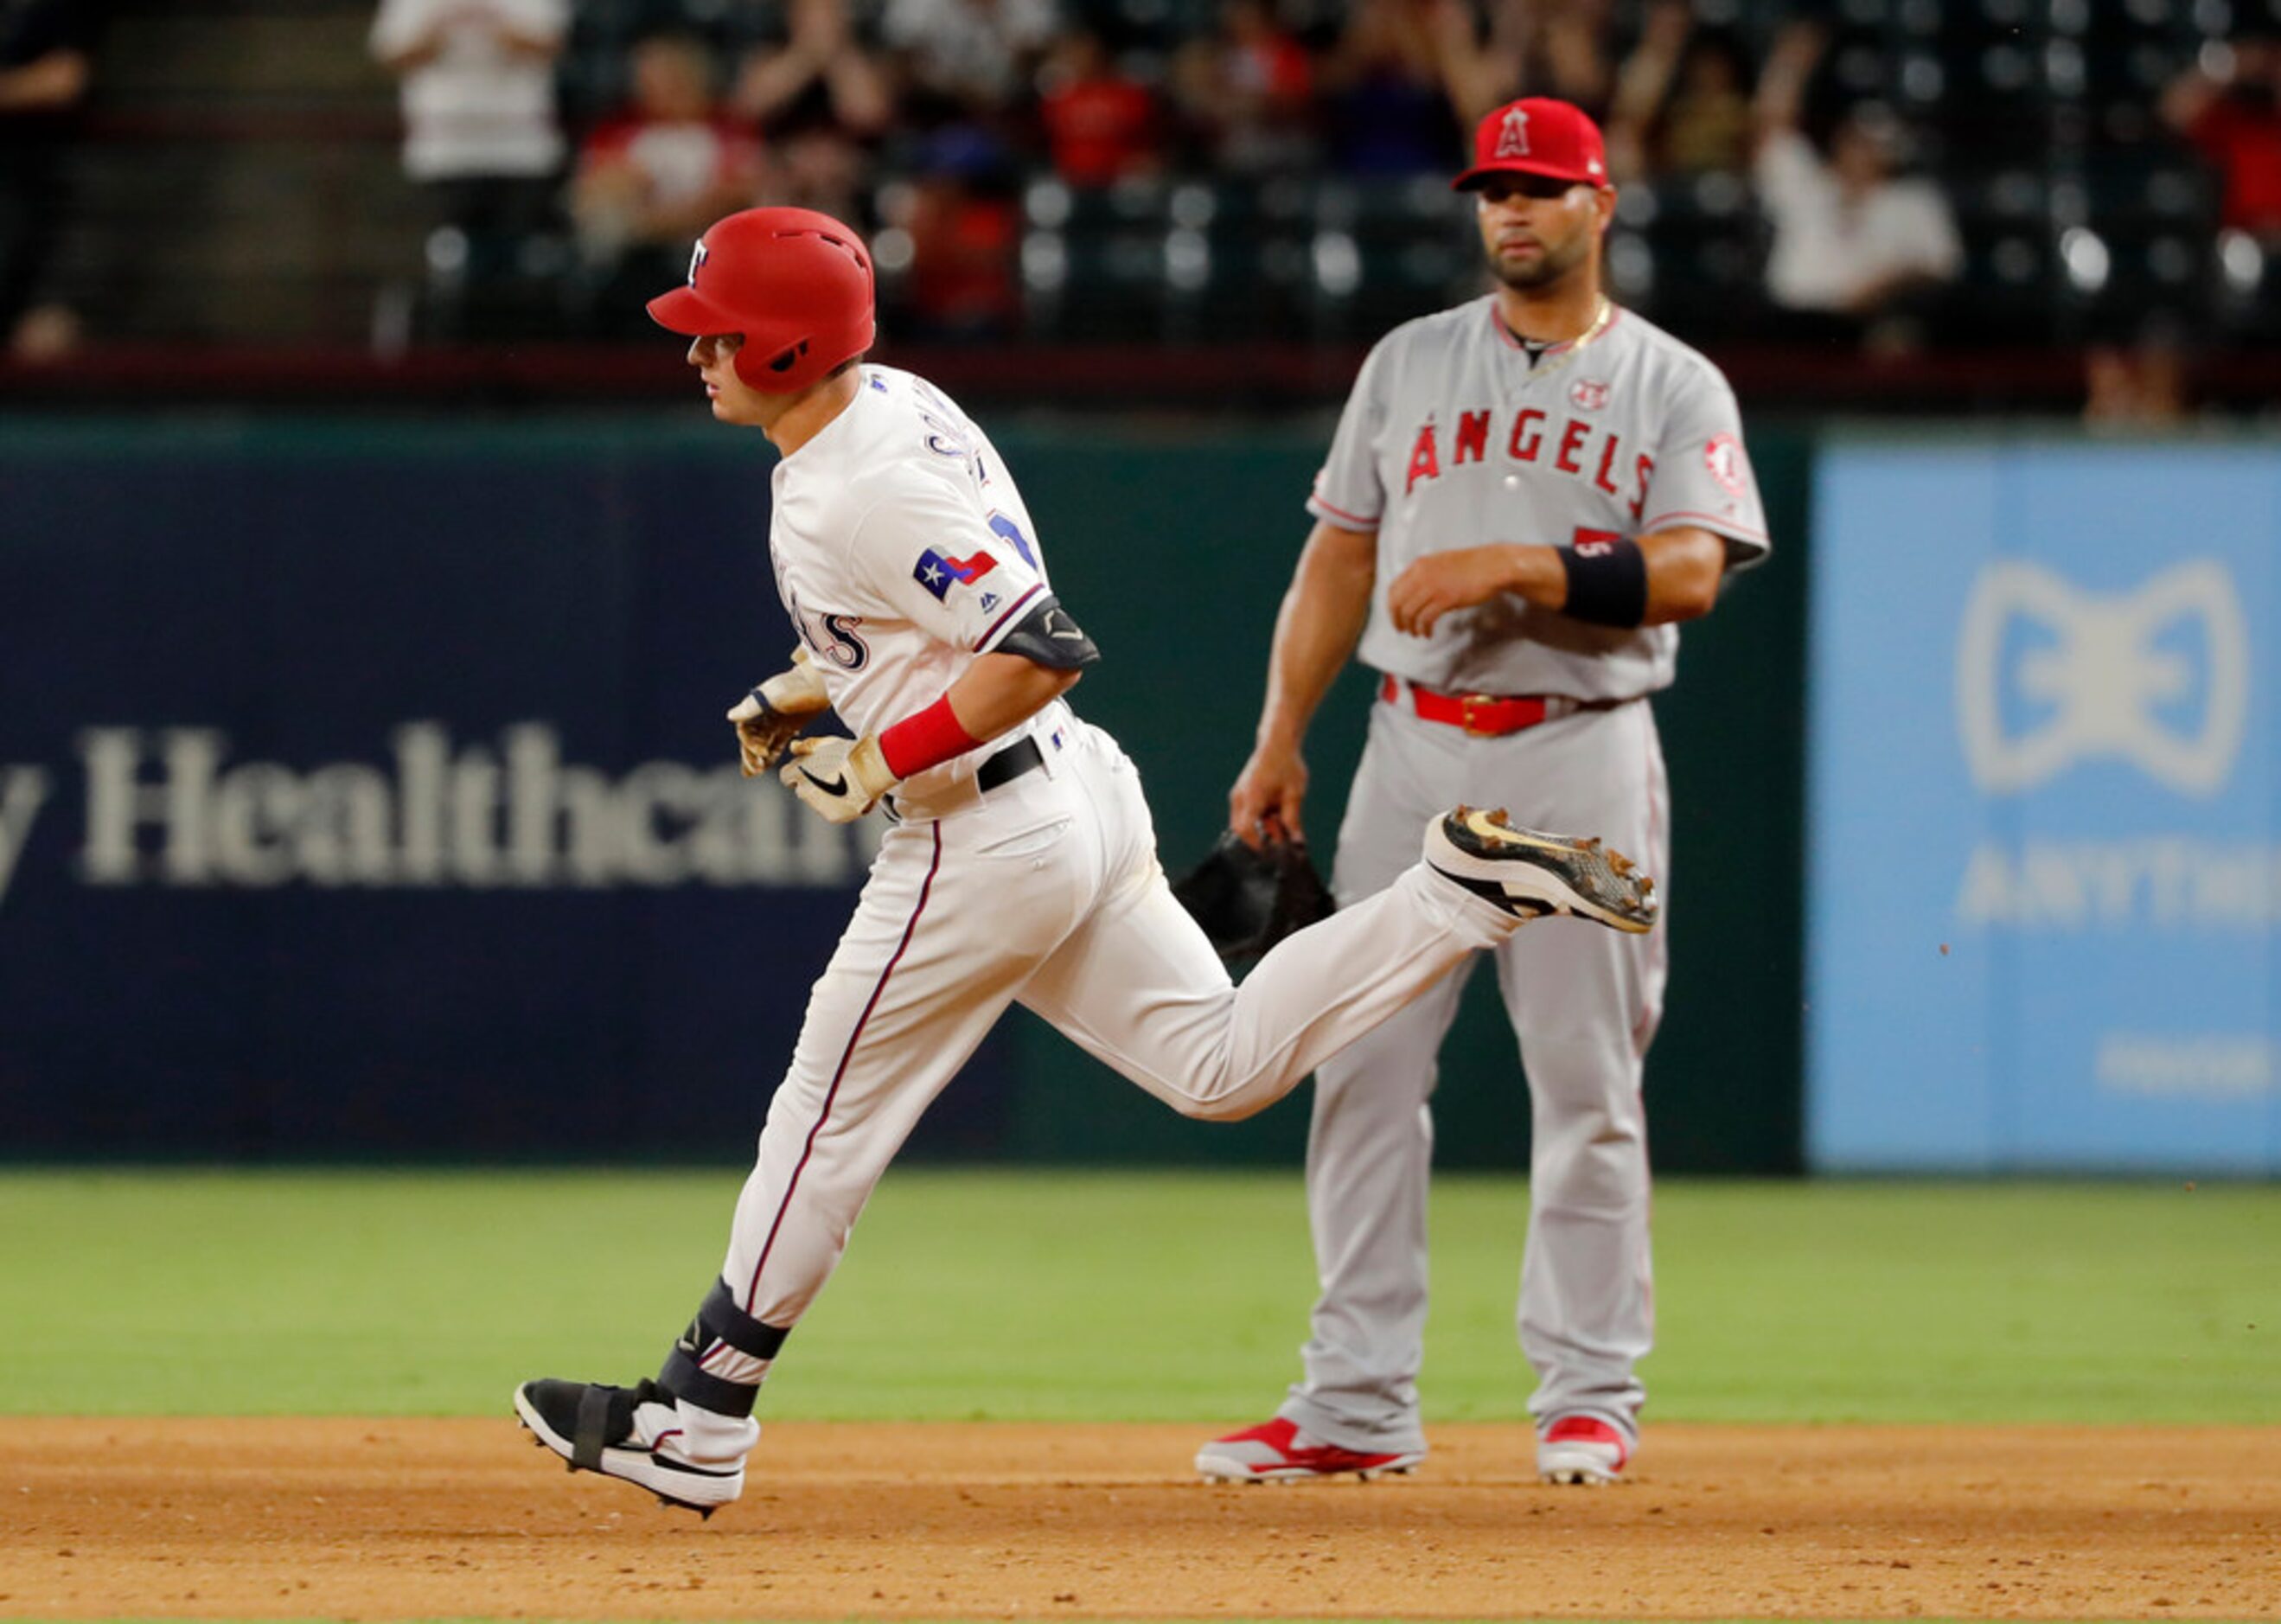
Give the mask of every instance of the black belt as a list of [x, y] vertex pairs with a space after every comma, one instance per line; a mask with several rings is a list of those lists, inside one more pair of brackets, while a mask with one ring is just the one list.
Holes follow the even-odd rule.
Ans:
[[982, 763], [976, 772], [975, 781], [978, 790], [987, 793], [1043, 766], [1045, 758], [1034, 738], [1026, 737], [1018, 742], [995, 754]]

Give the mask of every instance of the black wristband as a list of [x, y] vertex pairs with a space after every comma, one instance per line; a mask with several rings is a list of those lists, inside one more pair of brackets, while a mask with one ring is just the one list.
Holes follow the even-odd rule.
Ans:
[[1636, 629], [1643, 623], [1648, 595], [1647, 569], [1643, 553], [1635, 542], [1627, 538], [1587, 543], [1579, 547], [1557, 549], [1566, 576], [1567, 592], [1562, 614], [1589, 623], [1623, 629]]

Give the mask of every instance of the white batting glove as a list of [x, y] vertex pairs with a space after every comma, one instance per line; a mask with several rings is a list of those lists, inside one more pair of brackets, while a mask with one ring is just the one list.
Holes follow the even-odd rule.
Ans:
[[743, 776], [756, 777], [777, 767], [783, 761], [787, 746], [809, 722], [830, 707], [822, 676], [809, 662], [804, 647], [794, 650], [792, 667], [767, 679], [725, 713], [737, 731]]
[[790, 746], [792, 759], [782, 767], [779, 778], [807, 805], [832, 824], [848, 824], [865, 815], [900, 781], [886, 765], [877, 738], [869, 736], [858, 740], [839, 737], [795, 740]]

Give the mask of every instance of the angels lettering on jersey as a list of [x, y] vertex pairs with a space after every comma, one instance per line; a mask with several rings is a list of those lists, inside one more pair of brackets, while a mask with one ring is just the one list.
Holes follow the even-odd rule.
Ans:
[[[1489, 464], [1493, 438], [1504, 461], [1517, 468], [1534, 465], [1576, 478], [1623, 504], [1635, 522], [1643, 517], [1657, 459], [1646, 450], [1628, 448], [1620, 433], [1595, 424], [1581, 408], [1562, 415], [1535, 406], [1499, 412], [1488, 408], [1459, 411], [1447, 443], [1448, 465], [1455, 469], [1471, 463]], [[1442, 426], [1430, 418], [1417, 429], [1409, 458], [1403, 494], [1414, 495], [1420, 483], [1442, 477], [1445, 450]], [[1604, 402], [1607, 383], [1585, 380], [1571, 396]]]

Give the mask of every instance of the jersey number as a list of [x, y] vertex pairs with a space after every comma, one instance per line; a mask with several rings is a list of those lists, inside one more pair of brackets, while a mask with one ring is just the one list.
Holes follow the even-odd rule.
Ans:
[[857, 632], [862, 620], [858, 616], [832, 614], [816, 617], [802, 613], [796, 617], [801, 638], [814, 653], [848, 671], [860, 669], [869, 662], [870, 652]]
[[1017, 523], [1001, 512], [992, 510], [988, 516], [988, 525], [992, 531], [1009, 541], [1033, 572], [1042, 573], [1034, 550]]

